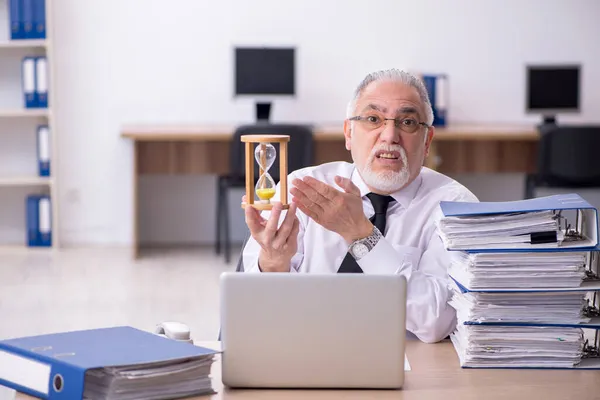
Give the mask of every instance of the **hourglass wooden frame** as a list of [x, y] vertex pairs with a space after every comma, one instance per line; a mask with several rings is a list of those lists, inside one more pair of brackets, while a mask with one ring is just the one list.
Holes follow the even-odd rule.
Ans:
[[[268, 210], [272, 209], [272, 203], [255, 203], [254, 164], [255, 160], [253, 144], [258, 143], [258, 144], [279, 143], [280, 187], [280, 201], [283, 209], [288, 209], [289, 207], [287, 196], [288, 192], [287, 186], [288, 170], [288, 158], [287, 145], [290, 140], [290, 136], [286, 135], [241, 135], [241, 141], [245, 143], [245, 164], [246, 186], [246, 202], [242, 204], [242, 209], [249, 205], [259, 210]], [[259, 177], [265, 172], [259, 162]]]

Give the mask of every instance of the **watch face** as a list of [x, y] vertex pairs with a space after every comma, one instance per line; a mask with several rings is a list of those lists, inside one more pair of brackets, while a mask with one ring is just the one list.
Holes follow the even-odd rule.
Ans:
[[368, 249], [366, 245], [362, 243], [358, 243], [353, 246], [352, 252], [355, 258], [358, 259], [362, 258], [364, 256], [368, 253]]

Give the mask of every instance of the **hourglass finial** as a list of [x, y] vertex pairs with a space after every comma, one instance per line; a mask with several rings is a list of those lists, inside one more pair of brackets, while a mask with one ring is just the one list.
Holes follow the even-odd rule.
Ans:
[[[245, 143], [245, 154], [246, 162], [245, 166], [246, 176], [246, 203], [242, 203], [242, 207], [249, 205], [261, 210], [268, 210], [272, 208], [272, 201], [280, 201], [284, 209], [290, 208], [287, 202], [287, 142], [289, 142], [290, 137], [286, 135], [243, 135], [240, 140]], [[268, 171], [276, 161], [277, 155], [276, 150], [272, 143], [278, 143], [280, 152], [280, 195], [278, 200], [274, 198], [277, 191], [276, 184]], [[259, 165], [259, 174], [258, 179], [255, 184], [254, 171], [254, 161]], [[255, 202], [255, 196], [258, 197]], [[255, 143], [257, 144], [254, 150]]]

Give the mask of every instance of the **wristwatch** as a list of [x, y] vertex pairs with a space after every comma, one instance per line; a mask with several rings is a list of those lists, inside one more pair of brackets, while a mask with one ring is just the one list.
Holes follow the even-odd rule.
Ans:
[[383, 236], [379, 229], [376, 227], [374, 227], [373, 232], [368, 236], [364, 238], [355, 241], [350, 245], [349, 250], [350, 254], [353, 256], [356, 261], [362, 258], [372, 250], [378, 242]]

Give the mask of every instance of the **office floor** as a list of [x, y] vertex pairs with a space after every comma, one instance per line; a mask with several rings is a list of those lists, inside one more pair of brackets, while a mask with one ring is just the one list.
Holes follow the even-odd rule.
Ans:
[[[228, 265], [209, 247], [198, 249], [154, 250], [145, 252], [140, 260], [132, 260], [130, 250], [106, 248], [96, 249], [66, 249], [56, 253], [28, 252], [0, 253], [0, 339], [68, 330], [120, 325], [129, 325], [150, 331], [161, 321], [174, 320], [189, 324], [194, 340], [216, 340], [219, 327], [219, 302], [218, 279], [222, 272], [235, 269], [235, 262]], [[232, 259], [236, 259], [240, 248], [234, 248]]]

